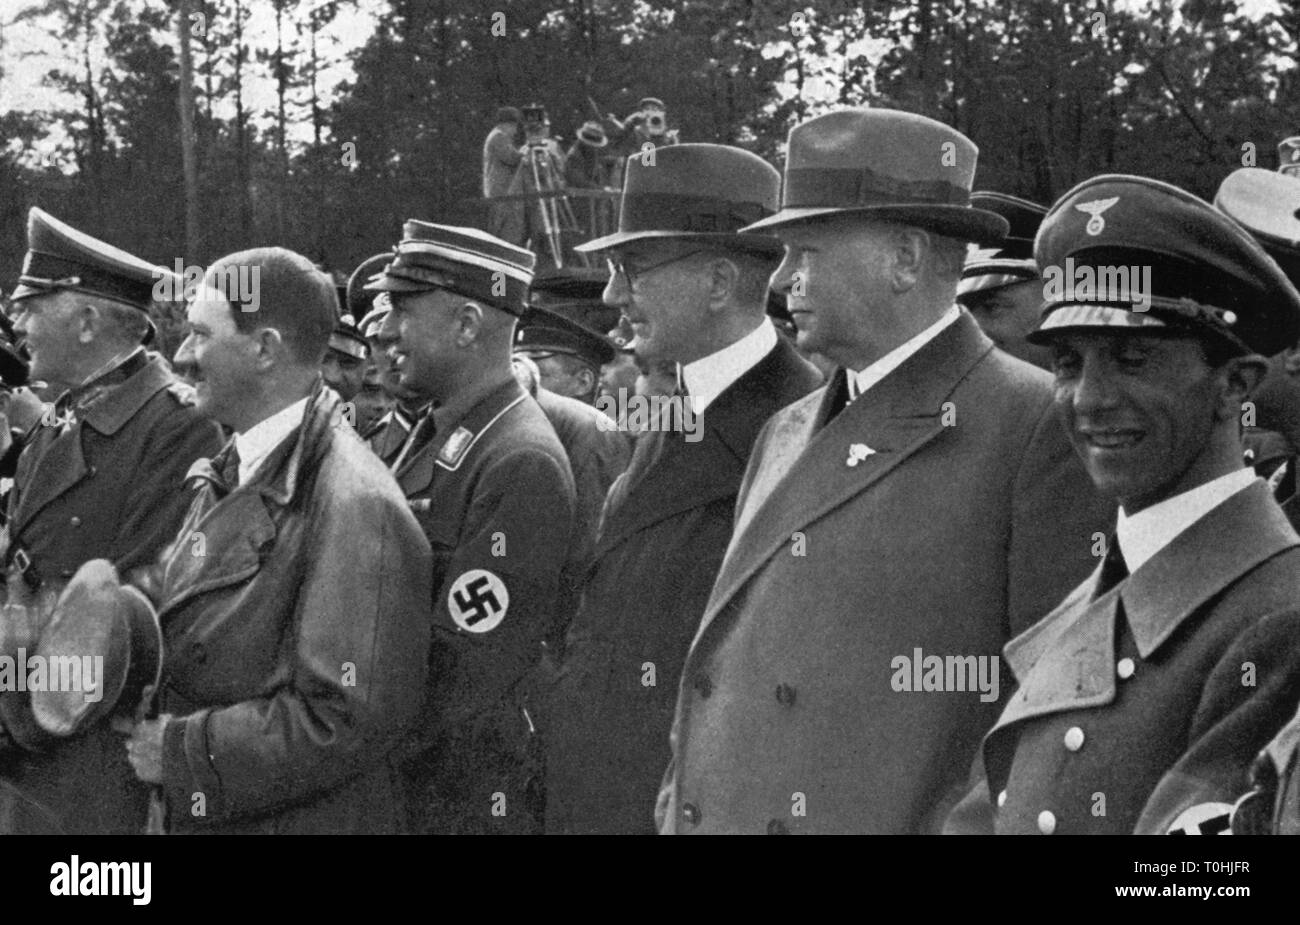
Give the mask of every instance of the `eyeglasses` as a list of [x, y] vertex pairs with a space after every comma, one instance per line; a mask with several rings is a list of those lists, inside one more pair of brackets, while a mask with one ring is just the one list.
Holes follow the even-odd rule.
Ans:
[[651, 271], [705, 252], [699, 249], [683, 253], [651, 265], [643, 266], [637, 266], [630, 264], [622, 257], [612, 256], [606, 258], [611, 277], [621, 274], [627, 281], [629, 288], [634, 287], [636, 279]]

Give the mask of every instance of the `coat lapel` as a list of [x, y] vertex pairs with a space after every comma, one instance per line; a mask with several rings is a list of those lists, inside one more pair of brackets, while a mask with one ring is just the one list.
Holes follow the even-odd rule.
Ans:
[[778, 409], [774, 401], [781, 384], [798, 361], [795, 351], [782, 339], [774, 348], [711, 403], [700, 416], [699, 440], [691, 444], [679, 433], [652, 432], [639, 438], [628, 472], [629, 485], [619, 504], [611, 509], [604, 524], [597, 556], [602, 555], [636, 533], [687, 511], [736, 494], [753, 442], [766, 419]]
[[1004, 658], [1020, 685], [990, 735], [1016, 722], [1045, 714], [1097, 706], [1112, 702], [1117, 692], [1114, 667], [1117, 619], [1125, 619], [1141, 657], [1148, 658], [1207, 603], [1260, 564], [1300, 542], [1263, 482], [1258, 480], [1207, 513], [1119, 585], [1095, 600], [1090, 600], [1101, 571], [1100, 567], [1051, 614], [1004, 646]]
[[309, 400], [301, 426], [266, 458], [249, 483], [228, 493], [220, 475], [234, 439], [212, 460], [200, 459], [191, 466], [185, 484], [199, 486], [199, 492], [178, 538], [168, 553], [164, 578], [161, 620], [194, 596], [245, 581], [259, 571], [264, 553], [277, 538], [279, 514], [291, 503], [303, 472], [314, 473], [326, 449], [332, 427], [350, 427], [342, 421], [337, 394], [318, 383]]
[[[432, 439], [405, 460], [394, 474], [407, 499], [427, 494], [438, 469], [456, 471], [468, 457], [481, 437], [510, 410], [528, 397], [515, 380], [511, 379], [489, 393], [466, 411], [460, 418], [439, 422], [438, 429]], [[414, 430], [419, 430], [421, 424], [417, 423]]]
[[[765, 439], [762, 459], [755, 474], [698, 636], [702, 635], [712, 619], [769, 558], [789, 544], [792, 536], [866, 491], [943, 432], [943, 403], [967, 374], [993, 347], [964, 310], [960, 317], [880, 383], [832, 417], [844, 374], [840, 370], [830, 384], [781, 412]], [[856, 462], [849, 463], [857, 447]]]

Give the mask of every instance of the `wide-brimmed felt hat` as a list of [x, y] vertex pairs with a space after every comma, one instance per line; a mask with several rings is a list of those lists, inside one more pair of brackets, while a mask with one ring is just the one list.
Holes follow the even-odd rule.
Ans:
[[113, 712], [133, 713], [158, 684], [162, 670], [163, 638], [157, 614], [147, 597], [133, 586], [122, 584], [114, 567], [105, 559], [84, 562], [60, 594], [50, 620], [40, 636], [36, 652], [53, 673], [60, 664], [86, 666], [85, 659], [103, 659], [93, 700], [85, 690], [49, 689], [56, 686], [48, 682], [45, 690], [31, 692], [31, 710], [39, 726], [52, 736], [69, 737]]
[[741, 228], [773, 214], [779, 201], [780, 173], [763, 159], [743, 149], [715, 144], [692, 143], [663, 147], [627, 158], [617, 231], [574, 248], [583, 253], [602, 251], [639, 240], [670, 239], [710, 243], [738, 249], [777, 253], [782, 249], [779, 241], [767, 234], [742, 233]]
[[595, 148], [605, 148], [608, 144], [608, 139], [604, 130], [600, 123], [593, 121], [588, 121], [581, 126], [577, 133], [577, 139], [587, 146]]
[[977, 145], [957, 130], [924, 116], [886, 109], [854, 108], [827, 113], [794, 127], [789, 135], [780, 211], [743, 229], [748, 233], [833, 216], [852, 215], [874, 220], [903, 223], [985, 246], [999, 245], [1008, 231], [1008, 221], [996, 212], [972, 206], [970, 199], [978, 153]]

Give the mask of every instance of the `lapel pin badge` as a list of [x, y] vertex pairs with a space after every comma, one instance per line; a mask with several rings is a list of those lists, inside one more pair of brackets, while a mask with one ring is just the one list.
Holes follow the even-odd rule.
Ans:
[[857, 443], [849, 445], [849, 454], [846, 460], [847, 466], [854, 467], [871, 455], [877, 452], [865, 444]]

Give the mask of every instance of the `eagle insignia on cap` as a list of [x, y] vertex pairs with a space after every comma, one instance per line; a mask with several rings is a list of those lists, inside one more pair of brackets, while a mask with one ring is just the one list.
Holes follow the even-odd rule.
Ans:
[[1105, 226], [1105, 222], [1101, 214], [1119, 201], [1119, 197], [1112, 197], [1106, 199], [1102, 199], [1074, 205], [1077, 210], [1091, 216], [1085, 228], [1086, 232], [1092, 236], [1100, 235]]

